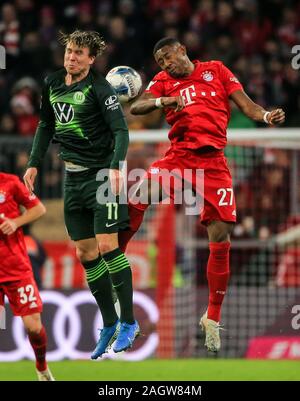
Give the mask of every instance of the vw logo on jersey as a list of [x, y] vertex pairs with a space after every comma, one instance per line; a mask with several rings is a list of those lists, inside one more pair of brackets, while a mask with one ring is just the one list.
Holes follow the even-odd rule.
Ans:
[[73, 101], [74, 99], [75, 104], [80, 104], [84, 103], [85, 99], [85, 96], [83, 92], [79, 91], [75, 92], [73, 96]]
[[213, 80], [214, 78], [212, 72], [209, 71], [205, 71], [201, 74], [203, 79], [208, 82]]
[[74, 110], [71, 104], [58, 102], [53, 104], [53, 107], [56, 117], [61, 124], [66, 124], [70, 123], [73, 120], [74, 116]]

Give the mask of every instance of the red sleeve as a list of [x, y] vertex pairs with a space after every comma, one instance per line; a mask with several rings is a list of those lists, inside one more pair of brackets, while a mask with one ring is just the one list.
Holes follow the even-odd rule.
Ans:
[[24, 184], [16, 177], [14, 184], [14, 189], [13, 194], [14, 198], [18, 204], [23, 206], [27, 209], [29, 209], [37, 205], [40, 201], [34, 194], [31, 195]]
[[243, 87], [233, 73], [222, 63], [220, 63], [220, 79], [226, 91], [228, 96], [229, 96], [234, 92], [238, 90], [243, 90]]
[[159, 80], [155, 80], [155, 77], [148, 85], [146, 89], [145, 88], [145, 93], [151, 93], [156, 98], [164, 96], [164, 87], [163, 82]]

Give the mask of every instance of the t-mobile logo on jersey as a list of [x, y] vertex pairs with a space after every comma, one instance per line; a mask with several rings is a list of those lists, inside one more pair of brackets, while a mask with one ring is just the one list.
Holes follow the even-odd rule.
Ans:
[[191, 98], [196, 96], [195, 86], [193, 85], [190, 86], [181, 90], [180, 91], [180, 95], [184, 97], [186, 106], [196, 102]]

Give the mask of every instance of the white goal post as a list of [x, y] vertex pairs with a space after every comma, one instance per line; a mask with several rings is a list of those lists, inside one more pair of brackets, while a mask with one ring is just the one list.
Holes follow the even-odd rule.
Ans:
[[[241, 129], [237, 128], [228, 130], [228, 144], [233, 143], [241, 142], [249, 144], [253, 141], [257, 145], [263, 146], [263, 144], [269, 147], [272, 143], [272, 147], [290, 149], [300, 149], [300, 128], [269, 128]], [[152, 129], [150, 130], [146, 129], [144, 130], [134, 130], [130, 131], [130, 142], [137, 142], [152, 143], [163, 142], [168, 142], [168, 129]]]

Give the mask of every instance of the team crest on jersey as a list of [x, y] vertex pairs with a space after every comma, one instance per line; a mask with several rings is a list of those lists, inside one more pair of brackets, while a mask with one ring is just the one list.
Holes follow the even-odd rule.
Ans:
[[204, 71], [201, 75], [203, 79], [204, 80], [208, 82], [212, 81], [214, 78], [214, 77], [211, 71]]
[[73, 98], [75, 104], [80, 104], [84, 103], [85, 99], [85, 94], [83, 92], [79, 91], [78, 91], [74, 93]]
[[71, 104], [58, 102], [53, 104], [53, 107], [56, 117], [61, 124], [66, 124], [70, 123], [73, 120], [74, 116], [74, 110]]
[[4, 203], [6, 200], [6, 192], [0, 190], [0, 204]]

